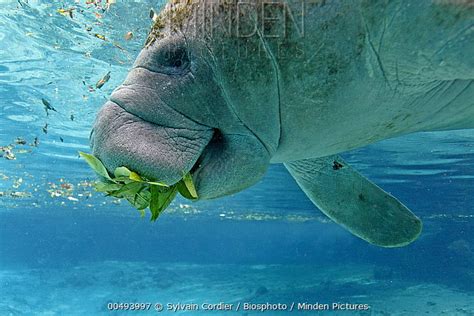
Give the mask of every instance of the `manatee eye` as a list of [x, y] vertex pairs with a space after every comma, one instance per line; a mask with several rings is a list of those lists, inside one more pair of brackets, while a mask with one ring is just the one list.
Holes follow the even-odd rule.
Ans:
[[161, 39], [150, 46], [146, 48], [140, 61], [144, 67], [156, 72], [171, 75], [184, 75], [191, 71], [192, 59], [192, 54], [187, 45], [184, 39], [179, 38], [177, 37], [172, 37]]
[[159, 61], [162, 67], [163, 66], [169, 68], [173, 68], [176, 70], [184, 69], [189, 64], [189, 60], [187, 52], [185, 47], [168, 47], [162, 59], [162, 60]]
[[179, 67], [183, 64], [182, 63], [181, 59], [176, 59], [173, 64], [174, 67]]

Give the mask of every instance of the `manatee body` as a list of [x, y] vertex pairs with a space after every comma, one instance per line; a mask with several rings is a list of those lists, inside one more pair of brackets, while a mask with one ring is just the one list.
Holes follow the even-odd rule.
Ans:
[[256, 183], [264, 174], [270, 163], [283, 163], [310, 199], [328, 216], [356, 235], [376, 245], [391, 247], [405, 245], [416, 239], [421, 230], [421, 221], [396, 199], [359, 174], [336, 154], [388, 138], [414, 132], [474, 128], [474, 8], [469, 1], [428, 0], [412, 1], [297, 1], [253, 2], [172, 0], [157, 17], [147, 41], [124, 83], [116, 89], [97, 116], [91, 141], [93, 152], [111, 170], [120, 166], [126, 166], [150, 178], [174, 184], [187, 172], [191, 172], [201, 199], [217, 198], [240, 191]]

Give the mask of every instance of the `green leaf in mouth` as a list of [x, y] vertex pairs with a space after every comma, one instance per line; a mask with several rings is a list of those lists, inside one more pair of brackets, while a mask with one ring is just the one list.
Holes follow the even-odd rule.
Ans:
[[190, 194], [193, 199], [197, 199], [198, 197], [197, 192], [194, 185], [192, 177], [190, 173], [186, 173], [188, 174], [185, 174], [181, 182], [179, 183], [183, 183], [186, 188]]
[[114, 174], [115, 178], [124, 177], [129, 178], [131, 174], [131, 172], [128, 168], [124, 167], [119, 167], [115, 169]]
[[116, 183], [112, 183], [96, 182], [94, 185], [96, 191], [106, 193], [116, 191], [120, 189], [121, 187], [121, 185]]
[[184, 175], [182, 180], [181, 181], [177, 183], [177, 188], [180, 194], [184, 197], [191, 200], [196, 200], [198, 197], [197, 192], [193, 183], [191, 174], [189, 173], [185, 175]]
[[123, 198], [127, 199], [130, 198], [134, 198], [136, 194], [138, 194], [142, 189], [142, 184], [137, 182], [133, 182], [125, 184], [118, 190], [108, 192], [108, 196], [109, 195], [119, 198]]
[[83, 152], [79, 152], [79, 155], [86, 160], [86, 161], [89, 165], [98, 175], [103, 177], [113, 182], [107, 170], [100, 160], [94, 156]]
[[170, 189], [164, 192], [160, 192], [159, 187], [155, 185], [151, 185], [150, 190], [151, 191], [150, 210], [152, 214], [151, 221], [155, 221], [167, 207], [168, 207], [175, 197], [177, 193], [177, 187], [175, 186], [170, 187]]
[[142, 179], [138, 174], [134, 172], [130, 172], [129, 179], [135, 181], [142, 181]]
[[151, 221], [156, 221], [162, 212], [169, 206], [176, 196], [178, 192], [187, 199], [196, 200], [198, 196], [190, 173], [184, 174], [182, 180], [171, 186], [159, 181], [151, 181], [124, 166], [115, 169], [112, 177], [99, 159], [91, 154], [80, 152], [80, 156], [84, 158], [89, 165], [102, 179], [102, 180], [95, 183], [95, 187], [96, 191], [106, 193], [107, 196], [112, 196], [121, 199], [125, 199], [140, 212], [142, 217], [145, 216], [145, 209], [150, 207], [151, 215]]

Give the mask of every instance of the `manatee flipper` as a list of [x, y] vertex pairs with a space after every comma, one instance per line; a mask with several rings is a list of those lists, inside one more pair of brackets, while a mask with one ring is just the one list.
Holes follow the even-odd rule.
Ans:
[[329, 156], [321, 158], [301, 160], [285, 163], [286, 167], [302, 189], [315, 205], [332, 220], [341, 225], [355, 235], [373, 244], [384, 247], [398, 247], [406, 245], [415, 240], [420, 234], [422, 227], [422, 222], [405, 206], [392, 196], [360, 174], [338, 156]]

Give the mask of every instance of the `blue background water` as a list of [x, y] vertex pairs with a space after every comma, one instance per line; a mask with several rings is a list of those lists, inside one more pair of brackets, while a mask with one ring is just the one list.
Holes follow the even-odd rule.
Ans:
[[[274, 164], [259, 185], [238, 194], [214, 201], [194, 203], [179, 198], [156, 223], [151, 223], [126, 204], [103, 197], [89, 186], [95, 176], [77, 155], [77, 151], [88, 151], [88, 136], [96, 113], [111, 92], [123, 79], [144, 41], [150, 25], [149, 10], [160, 8], [160, 1], [118, 1], [107, 12], [81, 1], [8, 1], [0, 1], [0, 146], [10, 146], [15, 159], [0, 158], [0, 296], [0, 315], [32, 314], [53, 315], [75, 315], [107, 313], [107, 302], [133, 301], [235, 302], [248, 300], [258, 302], [360, 302], [371, 304], [371, 311], [360, 314], [409, 314], [418, 309], [430, 314], [473, 315], [474, 269], [474, 131], [457, 131], [411, 135], [386, 141], [344, 154], [345, 158], [362, 173], [405, 203], [424, 221], [424, 230], [419, 240], [407, 247], [396, 249], [377, 248], [354, 237], [325, 218], [304, 195], [282, 166]], [[101, 90], [90, 90], [109, 70], [112, 78]], [[57, 111], [46, 114], [41, 98], [48, 100]], [[75, 8], [72, 18], [57, 13], [60, 8]], [[128, 41], [123, 38], [127, 32], [133, 32], [134, 38]], [[14, 143], [18, 136], [27, 141], [26, 145]], [[106, 41], [97, 38], [94, 34], [105, 35]], [[38, 146], [31, 146], [36, 136], [39, 140]], [[42, 131], [47, 122], [47, 134]]]

